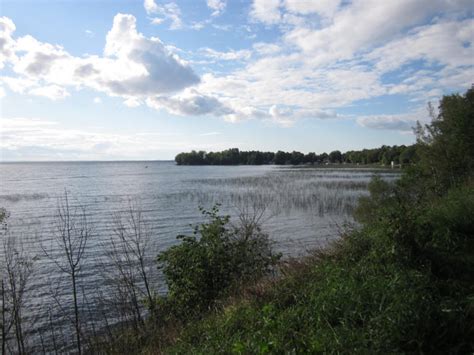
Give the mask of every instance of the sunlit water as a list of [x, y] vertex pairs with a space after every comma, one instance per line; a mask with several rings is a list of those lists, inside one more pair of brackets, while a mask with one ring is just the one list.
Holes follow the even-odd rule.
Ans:
[[[28, 252], [35, 257], [34, 276], [30, 285], [26, 318], [31, 342], [38, 343], [39, 333], [46, 343], [51, 342], [49, 316], [59, 325], [69, 322], [59, 315], [63, 315], [71, 305], [68, 299], [70, 286], [51, 261], [45, 257], [42, 248], [52, 248], [52, 253], [59, 252], [50, 243], [59, 200], [66, 190], [73, 204], [84, 207], [89, 221], [93, 227], [93, 237], [88, 245], [85, 263], [80, 281], [81, 291], [86, 298], [101, 289], [106, 290], [97, 261], [103, 255], [104, 247], [113, 235], [113, 216], [128, 208], [131, 203], [140, 207], [152, 231], [149, 264], [155, 287], [160, 292], [167, 290], [156, 270], [153, 259], [161, 251], [176, 243], [176, 235], [192, 233], [192, 226], [204, 221], [198, 207], [210, 208], [214, 203], [221, 203], [221, 211], [235, 218], [241, 210], [265, 206], [263, 227], [274, 243], [274, 248], [286, 255], [299, 255], [312, 248], [324, 245], [337, 236], [344, 224], [352, 222], [351, 212], [360, 196], [367, 193], [367, 185], [374, 172], [369, 170], [296, 168], [268, 166], [177, 166], [172, 162], [72, 162], [68, 163], [0, 163], [0, 207], [6, 208], [10, 215], [8, 222], [10, 232], [22, 242]], [[61, 329], [57, 336], [59, 341], [70, 342], [70, 330]], [[376, 172], [387, 180], [397, 178], [396, 172]], [[55, 292], [66, 310], [60, 310], [50, 295]], [[93, 314], [92, 304], [81, 312]]]

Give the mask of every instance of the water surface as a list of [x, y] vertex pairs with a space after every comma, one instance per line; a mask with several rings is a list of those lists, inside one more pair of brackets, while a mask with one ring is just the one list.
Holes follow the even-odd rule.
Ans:
[[[71, 306], [68, 298], [70, 286], [40, 249], [47, 247], [54, 253], [61, 252], [49, 242], [53, 235], [58, 203], [67, 190], [71, 204], [83, 207], [93, 228], [93, 237], [88, 245], [86, 262], [81, 279], [81, 286], [85, 296], [100, 288], [106, 288], [102, 280], [98, 261], [104, 252], [104, 247], [113, 235], [113, 219], [116, 214], [127, 210], [131, 203], [142, 210], [152, 232], [149, 266], [157, 290], [165, 293], [166, 287], [156, 269], [153, 261], [158, 252], [176, 243], [176, 235], [192, 233], [193, 225], [204, 221], [197, 207], [211, 208], [215, 203], [220, 203], [222, 212], [235, 217], [243, 210], [250, 211], [264, 207], [263, 229], [270, 235], [276, 249], [286, 255], [298, 255], [315, 246], [321, 246], [336, 237], [344, 224], [352, 222], [351, 212], [357, 201], [358, 197], [367, 193], [367, 185], [375, 171], [363, 169], [296, 168], [269, 166], [178, 166], [171, 162], [150, 161], [146, 162], [72, 162], [50, 163], [0, 163], [0, 207], [6, 208], [10, 215], [8, 223], [11, 234], [22, 241], [27, 251], [36, 256], [34, 276], [30, 290], [34, 297], [29, 297], [27, 318], [30, 331], [34, 334], [46, 332], [48, 321], [45, 315], [53, 313], [53, 317], [60, 323], [60, 313], [51, 297], [52, 291], [65, 302], [66, 308]], [[388, 171], [377, 172], [386, 179], [394, 179], [398, 174]]]

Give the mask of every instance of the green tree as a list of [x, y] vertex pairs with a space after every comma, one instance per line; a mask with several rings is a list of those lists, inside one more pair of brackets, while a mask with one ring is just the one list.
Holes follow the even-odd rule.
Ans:
[[276, 165], [283, 165], [287, 163], [287, 160], [289, 160], [288, 153], [286, 153], [282, 151], [278, 151], [275, 155], [274, 162]]
[[464, 95], [455, 94], [443, 97], [439, 106], [439, 114], [435, 115], [432, 106], [429, 107], [432, 122], [424, 127], [418, 124], [416, 129], [418, 146], [418, 153], [421, 159], [422, 167], [425, 174], [433, 176], [435, 189], [439, 192], [445, 191], [450, 186], [456, 185], [467, 179], [472, 181], [474, 168], [474, 88], [470, 88]]
[[329, 161], [332, 163], [338, 163], [342, 162], [342, 155], [340, 151], [338, 150], [334, 150], [336, 151], [332, 151], [329, 155]]

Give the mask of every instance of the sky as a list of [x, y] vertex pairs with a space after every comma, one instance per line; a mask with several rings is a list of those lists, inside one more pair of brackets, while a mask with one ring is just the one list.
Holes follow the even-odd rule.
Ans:
[[325, 152], [379, 147], [383, 145], [412, 144], [415, 140], [412, 130], [417, 121], [428, 123], [430, 119], [427, 109], [428, 101], [436, 106], [442, 95], [465, 92], [474, 82], [474, 3], [470, 0], [140, 0], [54, 0], [45, 1], [1, 0], [0, 8], [0, 161], [107, 160], [166, 160], [183, 151], [200, 150], [213, 151], [236, 147], [242, 150]]

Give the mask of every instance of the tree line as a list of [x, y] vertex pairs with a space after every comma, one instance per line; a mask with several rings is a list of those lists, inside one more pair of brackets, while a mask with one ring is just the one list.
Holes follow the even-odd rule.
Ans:
[[413, 163], [417, 161], [416, 149], [415, 145], [409, 145], [391, 146], [383, 145], [382, 147], [373, 149], [353, 150], [343, 153], [337, 150], [327, 153], [317, 154], [313, 152], [305, 154], [297, 151], [289, 152], [280, 151], [276, 152], [248, 151], [241, 151], [237, 148], [228, 149], [218, 152], [193, 151], [180, 153], [175, 158], [175, 162], [179, 165], [266, 165], [270, 164], [281, 165], [324, 164], [336, 164], [340, 163], [359, 164], [373, 164], [390, 165], [391, 163], [404, 165]]

